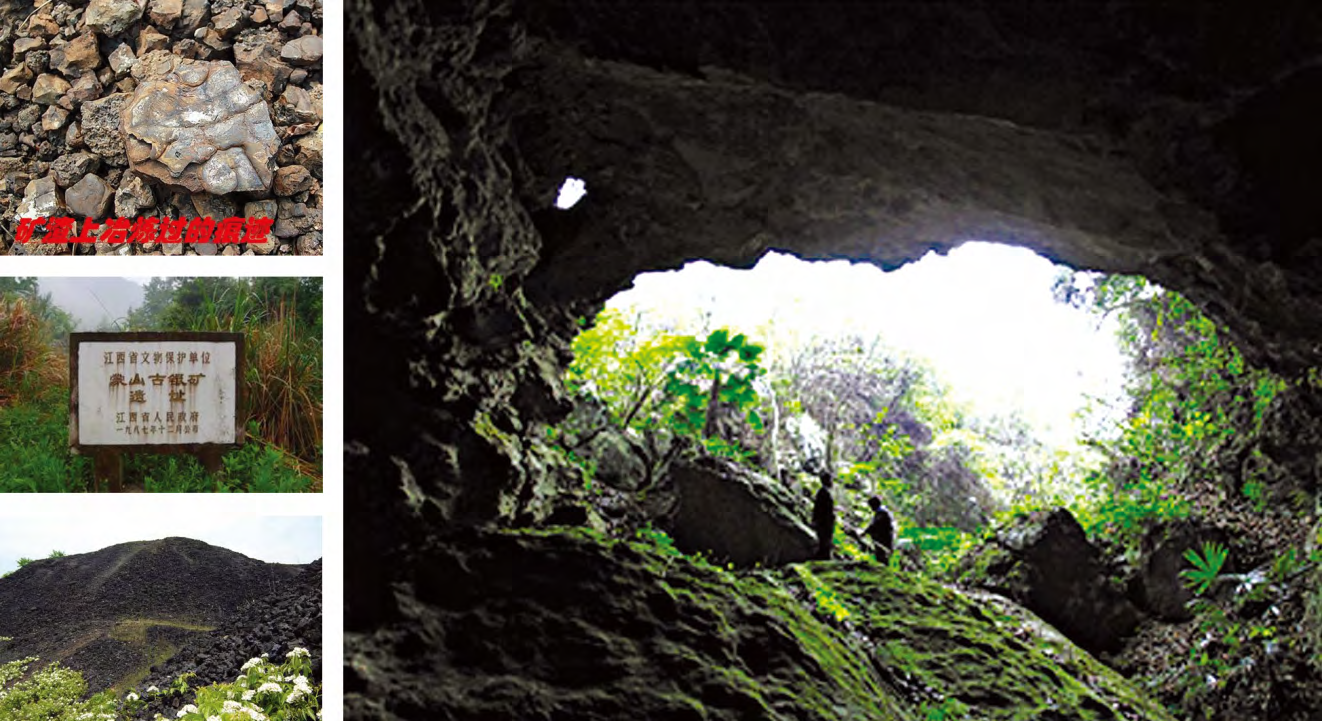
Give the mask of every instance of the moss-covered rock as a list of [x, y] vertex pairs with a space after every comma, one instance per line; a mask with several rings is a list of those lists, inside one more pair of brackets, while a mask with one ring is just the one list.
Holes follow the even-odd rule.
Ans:
[[1159, 707], [1062, 637], [1046, 643], [1029, 630], [1037, 621], [1025, 613], [993, 612], [966, 596], [919, 577], [867, 563], [817, 563], [738, 573], [698, 563], [656, 543], [613, 541], [581, 529], [544, 532], [466, 531], [447, 540], [437, 540], [411, 554], [396, 586], [394, 618], [373, 632], [346, 636], [346, 719], [451, 719], [916, 719], [952, 700], [968, 706], [967, 718], [1168, 719]]

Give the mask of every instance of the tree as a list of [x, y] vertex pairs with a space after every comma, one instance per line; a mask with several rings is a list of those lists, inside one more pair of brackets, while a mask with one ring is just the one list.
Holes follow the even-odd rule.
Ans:
[[164, 326], [164, 316], [182, 279], [172, 278], [154, 277], [146, 283], [143, 303], [128, 312], [128, 327], [133, 330], [161, 330]]

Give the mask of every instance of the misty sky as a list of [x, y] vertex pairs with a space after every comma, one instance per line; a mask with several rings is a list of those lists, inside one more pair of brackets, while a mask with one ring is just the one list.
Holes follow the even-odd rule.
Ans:
[[95, 331], [103, 322], [112, 322], [126, 318], [129, 309], [141, 305], [145, 294], [142, 279], [107, 277], [40, 277], [38, 281], [39, 293], [51, 295], [53, 303], [68, 312], [74, 317], [77, 331]]
[[282, 563], [307, 563], [322, 557], [322, 518], [318, 516], [260, 516], [229, 514], [137, 515], [107, 513], [94, 515], [68, 514], [27, 514], [20, 516], [0, 515], [0, 575], [16, 570], [19, 557], [41, 559], [49, 556], [52, 550], [60, 550], [69, 555], [94, 551], [124, 542], [160, 539], [175, 536], [195, 539], [264, 561]]
[[1104, 397], [1114, 404], [1122, 391], [1124, 362], [1109, 324], [1099, 328], [1091, 315], [1053, 301], [1052, 285], [1059, 269], [1049, 261], [1023, 248], [977, 242], [964, 244], [943, 257], [934, 253], [888, 274], [871, 265], [842, 261], [809, 263], [785, 254], [767, 254], [753, 270], [735, 270], [697, 261], [678, 271], [639, 275], [634, 288], [617, 295], [608, 305], [643, 312], [652, 323], [672, 318], [692, 324], [708, 313], [707, 328], [729, 327], [771, 346], [804, 342], [814, 336], [860, 335], [867, 339], [880, 335], [886, 345], [929, 360], [956, 400], [967, 403], [980, 413], [1020, 412], [1046, 441], [1064, 445], [1079, 437], [1074, 415], [1089, 395]]

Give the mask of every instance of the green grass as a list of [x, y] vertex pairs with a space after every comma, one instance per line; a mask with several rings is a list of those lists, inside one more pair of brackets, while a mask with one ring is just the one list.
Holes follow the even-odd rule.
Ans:
[[[17, 405], [0, 408], [0, 492], [53, 492], [86, 491], [92, 486], [92, 465], [90, 457], [72, 455], [68, 449], [68, 407], [63, 393], [48, 393]], [[193, 457], [182, 455], [135, 454], [126, 456], [124, 464], [125, 484], [141, 486], [146, 492], [298, 492], [319, 490], [319, 480], [300, 471], [297, 461], [275, 448], [252, 440], [241, 449], [225, 453], [223, 460], [225, 471], [217, 478], [209, 475]]]
[[150, 618], [131, 618], [120, 620], [107, 635], [112, 639], [126, 643], [143, 652], [146, 662], [120, 679], [111, 689], [117, 697], [141, 683], [149, 676], [152, 667], [168, 661], [179, 649], [176, 645], [166, 640], [149, 641], [147, 633], [150, 628], [164, 626], [202, 632], [214, 630], [213, 626], [184, 621]]

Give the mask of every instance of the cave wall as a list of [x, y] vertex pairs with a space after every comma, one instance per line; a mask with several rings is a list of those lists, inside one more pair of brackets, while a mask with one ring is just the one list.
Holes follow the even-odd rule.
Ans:
[[[561, 466], [539, 443], [540, 426], [568, 409], [558, 378], [578, 316], [589, 315], [638, 273], [701, 258], [747, 267], [771, 247], [813, 258], [847, 257], [891, 268], [970, 238], [1021, 244], [1074, 267], [1140, 273], [1184, 293], [1227, 326], [1251, 360], [1290, 373], [1318, 363], [1322, 341], [1322, 182], [1322, 6], [1295, 1], [1276, 14], [1199, 2], [1143, 3], [663, 3], [462, 1], [442, 4], [351, 1], [348, 5], [348, 254], [346, 262], [348, 373], [346, 487], [350, 621], [365, 623], [383, 606], [390, 554], [445, 526], [533, 523], [553, 510]], [[566, 174], [587, 180], [587, 199], [567, 212], [550, 207]]]

